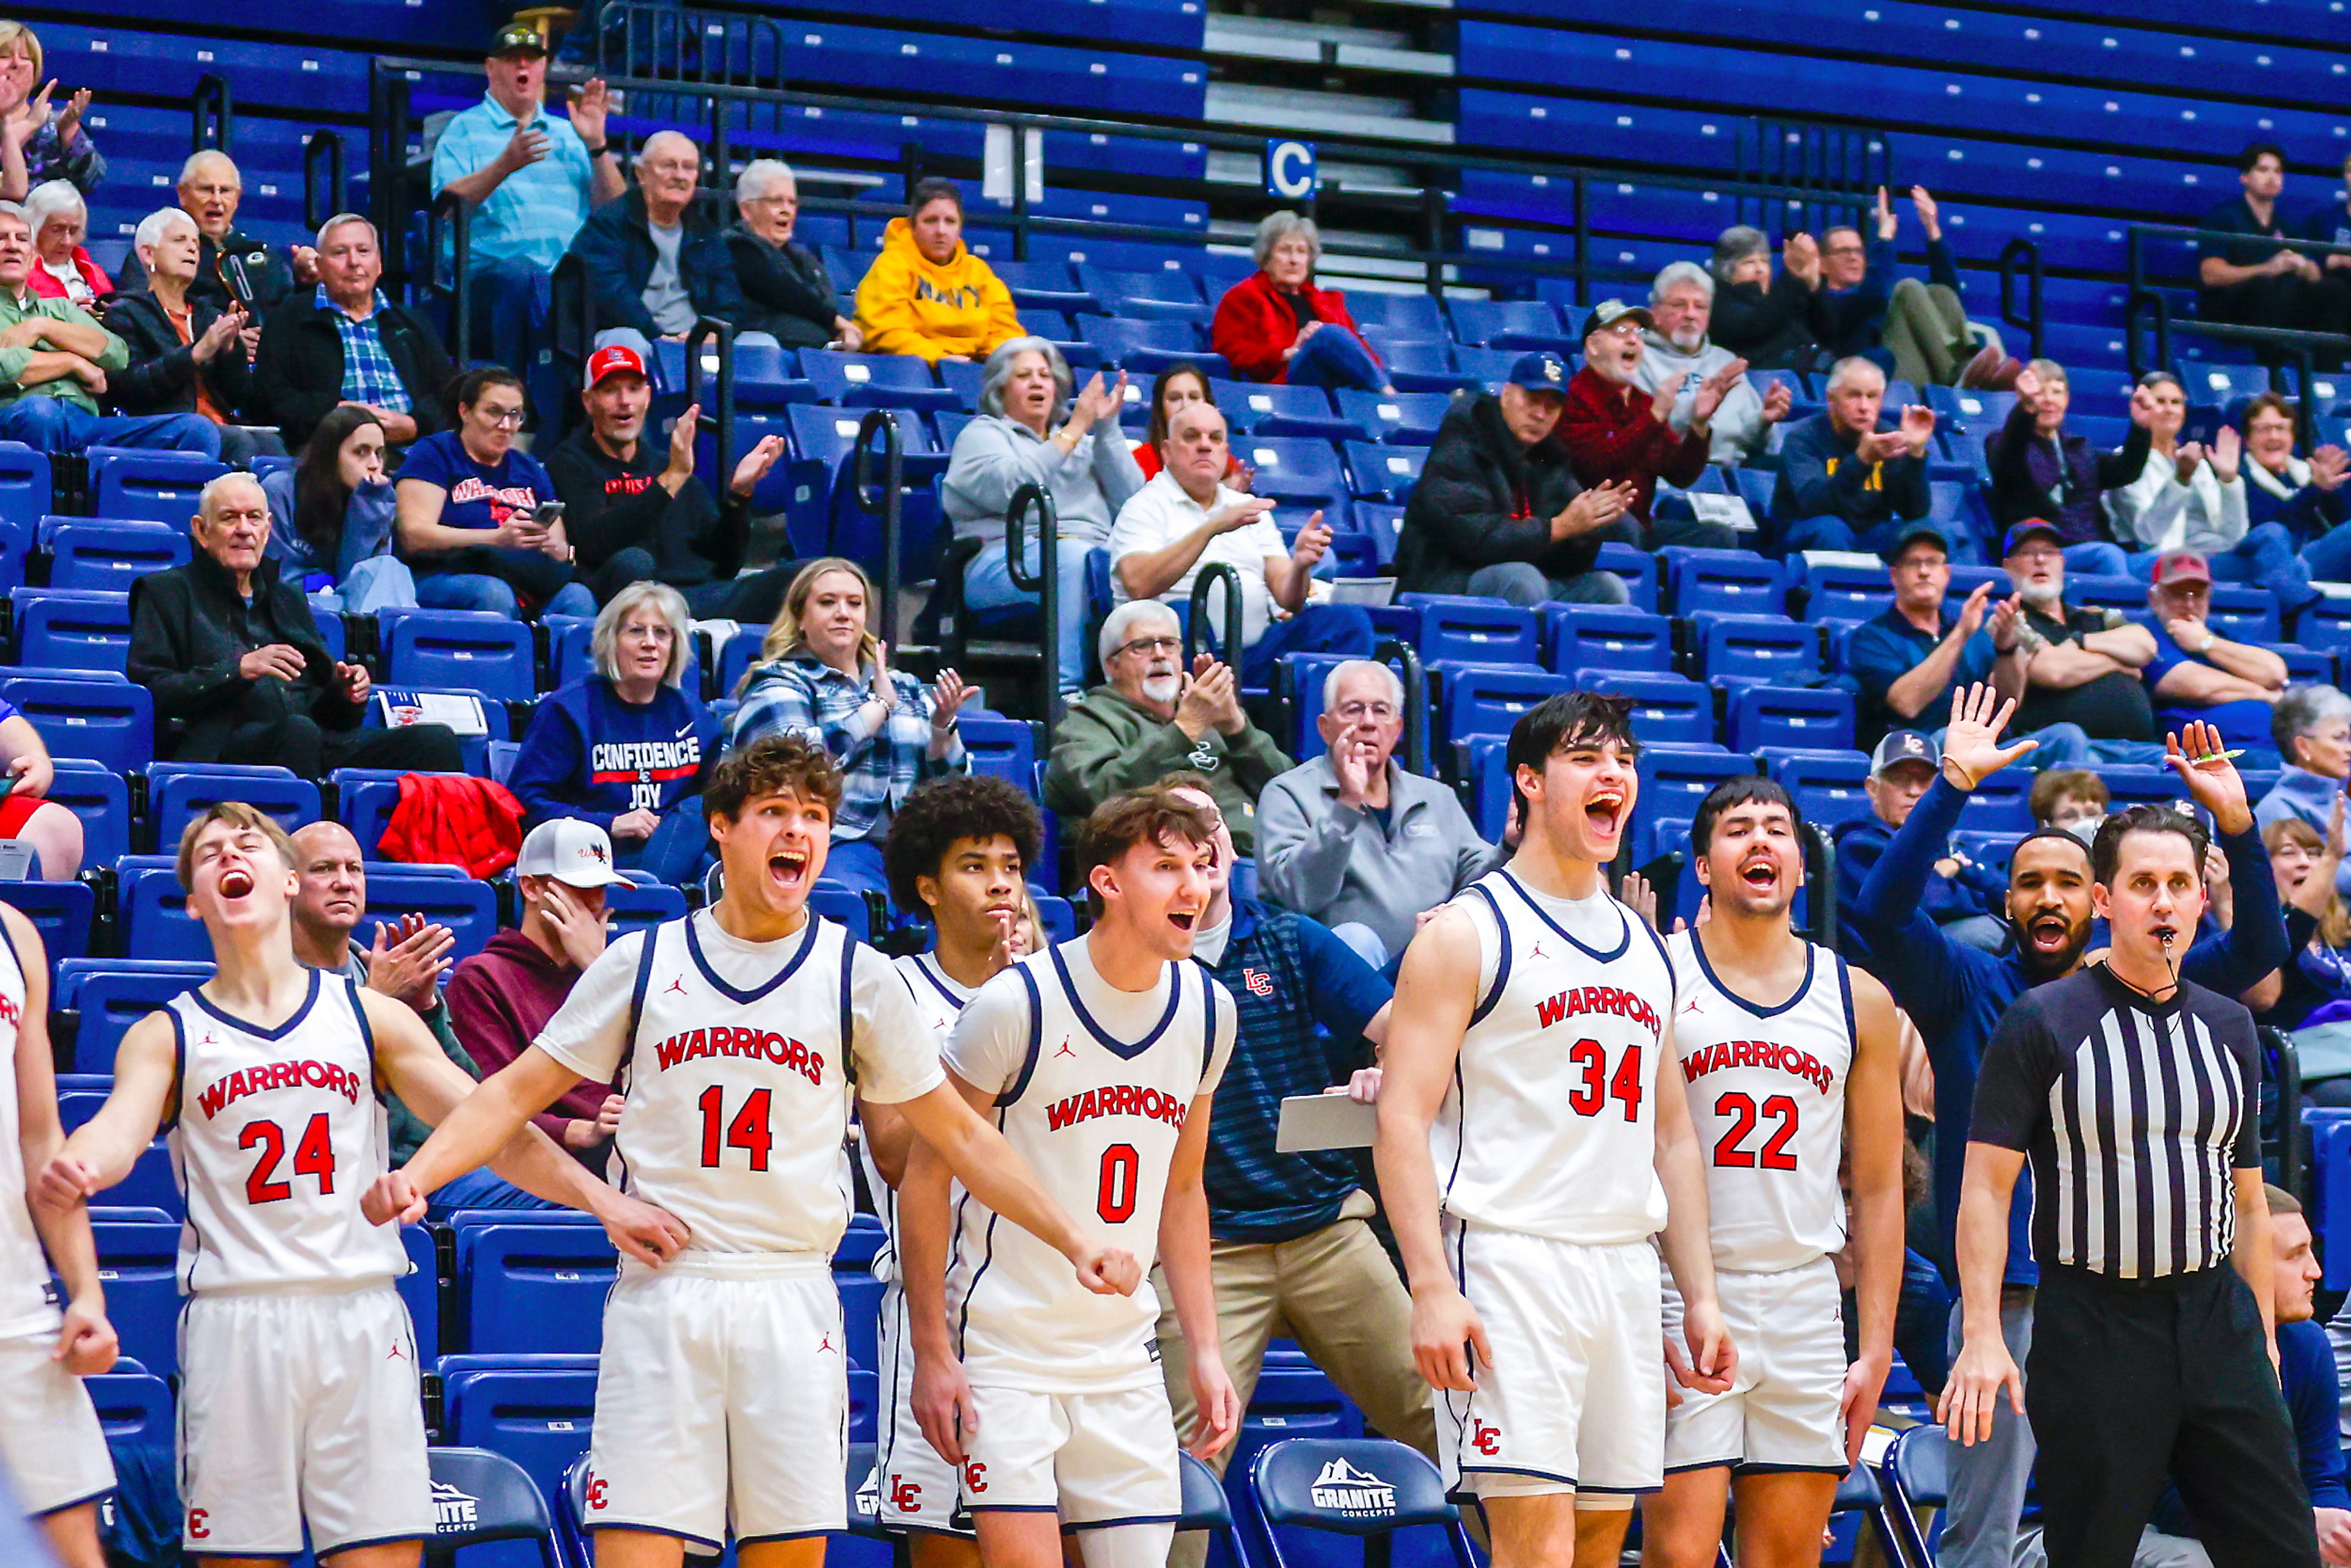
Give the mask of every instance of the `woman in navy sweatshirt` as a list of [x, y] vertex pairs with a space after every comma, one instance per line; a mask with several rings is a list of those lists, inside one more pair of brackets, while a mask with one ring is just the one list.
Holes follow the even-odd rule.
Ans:
[[680, 884], [697, 874], [708, 848], [707, 827], [698, 800], [704, 763], [716, 755], [716, 723], [702, 702], [681, 687], [689, 653], [686, 605], [677, 589], [643, 580], [622, 590], [597, 617], [592, 634], [594, 673], [569, 683], [541, 703], [527, 732], [507, 783], [525, 809], [528, 826], [559, 816], [590, 821], [609, 833], [620, 866], [648, 871], [665, 883]]

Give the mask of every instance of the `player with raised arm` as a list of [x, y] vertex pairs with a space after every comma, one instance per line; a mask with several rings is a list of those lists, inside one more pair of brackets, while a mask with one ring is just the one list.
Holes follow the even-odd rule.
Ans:
[[[85, 1208], [62, 1211], [31, 1204], [27, 1178], [43, 1171], [64, 1141], [46, 1023], [49, 971], [41, 938], [31, 922], [11, 905], [0, 904], [0, 1040], [12, 1065], [0, 1078], [0, 1458], [21, 1508], [39, 1524], [65, 1568], [103, 1568], [96, 1500], [114, 1489], [115, 1476], [103, 1433], [81, 1377], [106, 1372], [117, 1357], [117, 1336], [108, 1321], [92, 1235]], [[47, 1286], [51, 1264], [65, 1286], [62, 1311]]]
[[1730, 1387], [1737, 1359], [1716, 1296], [1705, 1173], [1679, 1074], [1657, 1069], [1671, 1060], [1677, 977], [1657, 936], [1607, 892], [1602, 871], [1615, 856], [1637, 795], [1629, 704], [1582, 691], [1554, 695], [1516, 722], [1505, 754], [1524, 808], [1523, 841], [1510, 865], [1483, 876], [1424, 925], [1405, 955], [1385, 1051], [1374, 1160], [1413, 1294], [1413, 1353], [1439, 1399], [1437, 1437], [1448, 1483], [1479, 1500], [1490, 1528], [1496, 1568], [1557, 1568], [1616, 1561], [1635, 1494], [1663, 1483], [1665, 1396], [1656, 1236], [1685, 1304], [1686, 1385], [1718, 1394]]
[[626, 1103], [612, 1149], [627, 1190], [658, 1203], [684, 1224], [684, 1246], [659, 1272], [625, 1267], [606, 1304], [586, 1511], [600, 1568], [678, 1568], [689, 1542], [716, 1552], [731, 1534], [745, 1568], [815, 1568], [828, 1532], [844, 1529], [847, 1399], [843, 1319], [830, 1265], [852, 1207], [841, 1152], [853, 1095], [897, 1112], [972, 1190], [1076, 1269], [1071, 1288], [1124, 1295], [1141, 1280], [1136, 1260], [1071, 1220], [998, 1134], [946, 1088], [935, 1040], [889, 960], [806, 907], [826, 854], [841, 779], [820, 745], [781, 733], [730, 753], [714, 770], [702, 798], [725, 874], [722, 897], [701, 912], [612, 942], [529, 1048], [482, 1084], [371, 1200], [372, 1213], [415, 1218], [434, 1187], [465, 1171], [580, 1080], [622, 1082]]
[[[1029, 951], [1022, 931], [1025, 873], [1040, 853], [1043, 823], [1031, 798], [1000, 777], [974, 773], [935, 780], [913, 790], [893, 818], [883, 857], [893, 900], [902, 909], [928, 909], [936, 935], [931, 951], [894, 958], [942, 1051], [963, 1007], [982, 984]], [[957, 1472], [924, 1437], [914, 1413], [914, 1357], [898, 1268], [896, 1189], [903, 1180], [914, 1133], [893, 1106], [860, 1102], [860, 1147], [870, 1191], [890, 1236], [872, 1266], [883, 1286], [878, 1347], [883, 1399], [874, 1473], [879, 1522], [906, 1534], [914, 1568], [975, 1568], [978, 1559], [974, 1532], [957, 1505]]]
[[[179, 878], [214, 949], [215, 977], [131, 1026], [120, 1046], [109, 1100], [47, 1163], [35, 1200], [63, 1217], [125, 1177], [162, 1127], [167, 1127], [187, 1210], [180, 1247], [179, 1469], [184, 1552], [215, 1565], [292, 1557], [309, 1545], [332, 1568], [412, 1568], [435, 1528], [412, 1323], [392, 1282], [411, 1269], [398, 1235], [370, 1223], [361, 1200], [387, 1168], [386, 1092], [431, 1123], [455, 1107], [473, 1086], [407, 1005], [299, 964], [292, 954], [289, 910], [298, 886], [294, 852], [282, 827], [252, 806], [225, 801], [191, 821], [178, 848]], [[624, 1252], [653, 1260], [669, 1248], [670, 1218], [598, 1182], [536, 1129], [516, 1128], [494, 1145], [500, 1176], [535, 1195], [598, 1215]]]
[[[950, 1080], [975, 1111], [995, 1120], [1051, 1191], [1088, 1207], [1116, 1240], [1163, 1264], [1191, 1353], [1190, 1376], [1201, 1417], [1190, 1443], [1202, 1455], [1218, 1451], [1238, 1429], [1238, 1399], [1218, 1355], [1203, 1169], [1214, 1090], [1231, 1052], [1237, 1022], [1233, 1000], [1191, 956], [1194, 930], [1208, 902], [1214, 826], [1180, 793], [1154, 786], [1111, 798], [1086, 822], [1078, 854], [1095, 922], [1085, 936], [1024, 959], [984, 985], [961, 1013], [946, 1051]], [[901, 1196], [908, 1320], [917, 1355], [915, 1408], [925, 1436], [960, 1471], [987, 1568], [1056, 1568], [1063, 1530], [1075, 1531], [1088, 1568], [1164, 1568], [1182, 1504], [1178, 1437], [1155, 1348], [1158, 1307], [1152, 1292], [1105, 1300], [1075, 1291], [1040, 1246], [1000, 1224], [982, 1194], [949, 1198], [946, 1170], [917, 1146]]]
[[[1713, 1261], [1726, 1325], [1741, 1349], [1738, 1376], [1726, 1394], [1687, 1393], [1667, 1415], [1665, 1489], [1644, 1501], [1644, 1561], [1654, 1568], [1708, 1568], [1718, 1560], [1727, 1502], [1735, 1492], [1738, 1560], [1743, 1568], [1816, 1568], [1837, 1485], [1857, 1457], [1888, 1371], [1905, 1249], [1897, 1014], [1883, 984], [1793, 931], [1790, 909], [1804, 880], [1801, 814], [1780, 783], [1756, 776], [1720, 783], [1700, 803], [1690, 835], [1698, 877], [1711, 900], [1712, 919], [1667, 939], [1680, 991], [1672, 1036], [1706, 1167]], [[1847, 1365], [1834, 1254], [1846, 1243], [1846, 1200], [1839, 1186], [1840, 1155], [1849, 1145], [1860, 1357]], [[1667, 1293], [1668, 1351], [1678, 1303]]]

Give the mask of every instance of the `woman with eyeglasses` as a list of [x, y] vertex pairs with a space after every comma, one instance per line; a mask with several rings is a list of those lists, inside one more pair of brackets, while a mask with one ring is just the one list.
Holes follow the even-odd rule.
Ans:
[[425, 436], [412, 446], [396, 482], [395, 537], [399, 554], [415, 574], [417, 602], [424, 608], [479, 610], [533, 620], [549, 613], [594, 616], [598, 605], [588, 585], [572, 581], [572, 551], [560, 519], [540, 521], [538, 508], [556, 498], [556, 486], [540, 462], [513, 445], [524, 418], [525, 392], [519, 377], [499, 367], [469, 371], [454, 388], [455, 427]]

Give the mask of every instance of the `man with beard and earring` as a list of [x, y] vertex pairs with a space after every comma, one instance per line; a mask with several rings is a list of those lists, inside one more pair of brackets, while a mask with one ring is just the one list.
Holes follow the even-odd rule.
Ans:
[[[1859, 961], [1885, 981], [1899, 1007], [1921, 1026], [1936, 1074], [1935, 1194], [1946, 1279], [1957, 1284], [1952, 1258], [1971, 1111], [1983, 1049], [2011, 1005], [2026, 991], [2079, 970], [2093, 926], [2090, 849], [2070, 832], [2044, 827], [2026, 836], [2010, 857], [2007, 915], [2016, 938], [2008, 952], [1989, 955], [1953, 943], [1920, 907], [1926, 877], [1972, 792], [1985, 779], [2035, 749], [2033, 740], [2000, 743], [2015, 705], [1980, 683], [1954, 694], [1938, 779], [1913, 809], [1865, 882], [1849, 928], [1865, 934], [1869, 950]], [[2199, 941], [2180, 958], [2180, 978], [2233, 997], [2289, 959], [2283, 920], [2242, 783], [2210, 727], [2191, 726], [2168, 756], [2195, 804], [2210, 813], [2236, 890], [2236, 918], [2229, 932]], [[2029, 1423], [2004, 1404], [1994, 1412], [1990, 1439], [1951, 1451], [1949, 1503], [1938, 1561], [1946, 1568], [2008, 1568], [2034, 1449]], [[2001, 1292], [2001, 1323], [2009, 1354], [2022, 1365], [2030, 1345], [2036, 1270], [2031, 1245], [2029, 1186], [2021, 1180], [2010, 1214], [2011, 1233]], [[1955, 1307], [1949, 1331], [1955, 1355], [1962, 1324]]]
[[2155, 641], [2148, 630], [2109, 609], [2074, 607], [2064, 601], [2065, 558], [2057, 528], [2043, 519], [2030, 518], [2011, 526], [2003, 536], [2003, 564], [2021, 603], [2019, 639], [2025, 659], [2026, 683], [2016, 721], [2020, 735], [2062, 724], [2078, 730], [2087, 740], [2085, 759], [2094, 764], [2156, 764], [2163, 759], [2147, 691], [2139, 673], [2155, 658]]

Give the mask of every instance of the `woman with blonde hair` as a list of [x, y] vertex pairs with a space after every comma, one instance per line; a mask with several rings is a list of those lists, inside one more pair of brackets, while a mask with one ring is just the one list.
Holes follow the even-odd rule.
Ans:
[[63, 107], [52, 105], [57, 82], [45, 77], [43, 48], [34, 30], [20, 22], [0, 19], [0, 200], [23, 202], [33, 188], [51, 180], [66, 180], [86, 193], [103, 179], [107, 166], [88, 132], [85, 117], [92, 95], [87, 88], [70, 91]]
[[943, 669], [933, 685], [887, 664], [888, 651], [868, 626], [875, 591], [862, 567], [843, 558], [821, 558], [801, 569], [763, 643], [760, 661], [746, 674], [727, 744], [740, 747], [771, 733], [797, 733], [823, 745], [842, 773], [842, 796], [832, 822], [831, 848], [821, 873], [855, 888], [887, 891], [881, 848], [893, 815], [911, 789], [925, 779], [968, 770], [968, 761], [957, 728], [957, 715], [968, 688], [955, 670]]
[[646, 871], [665, 883], [681, 884], [695, 875], [708, 849], [707, 829], [699, 800], [702, 768], [718, 752], [716, 721], [684, 680], [693, 667], [686, 604], [677, 589], [643, 580], [622, 589], [597, 616], [590, 640], [592, 669], [540, 702], [507, 783], [525, 809], [528, 825], [563, 816], [592, 822], [609, 834], [618, 866]]

